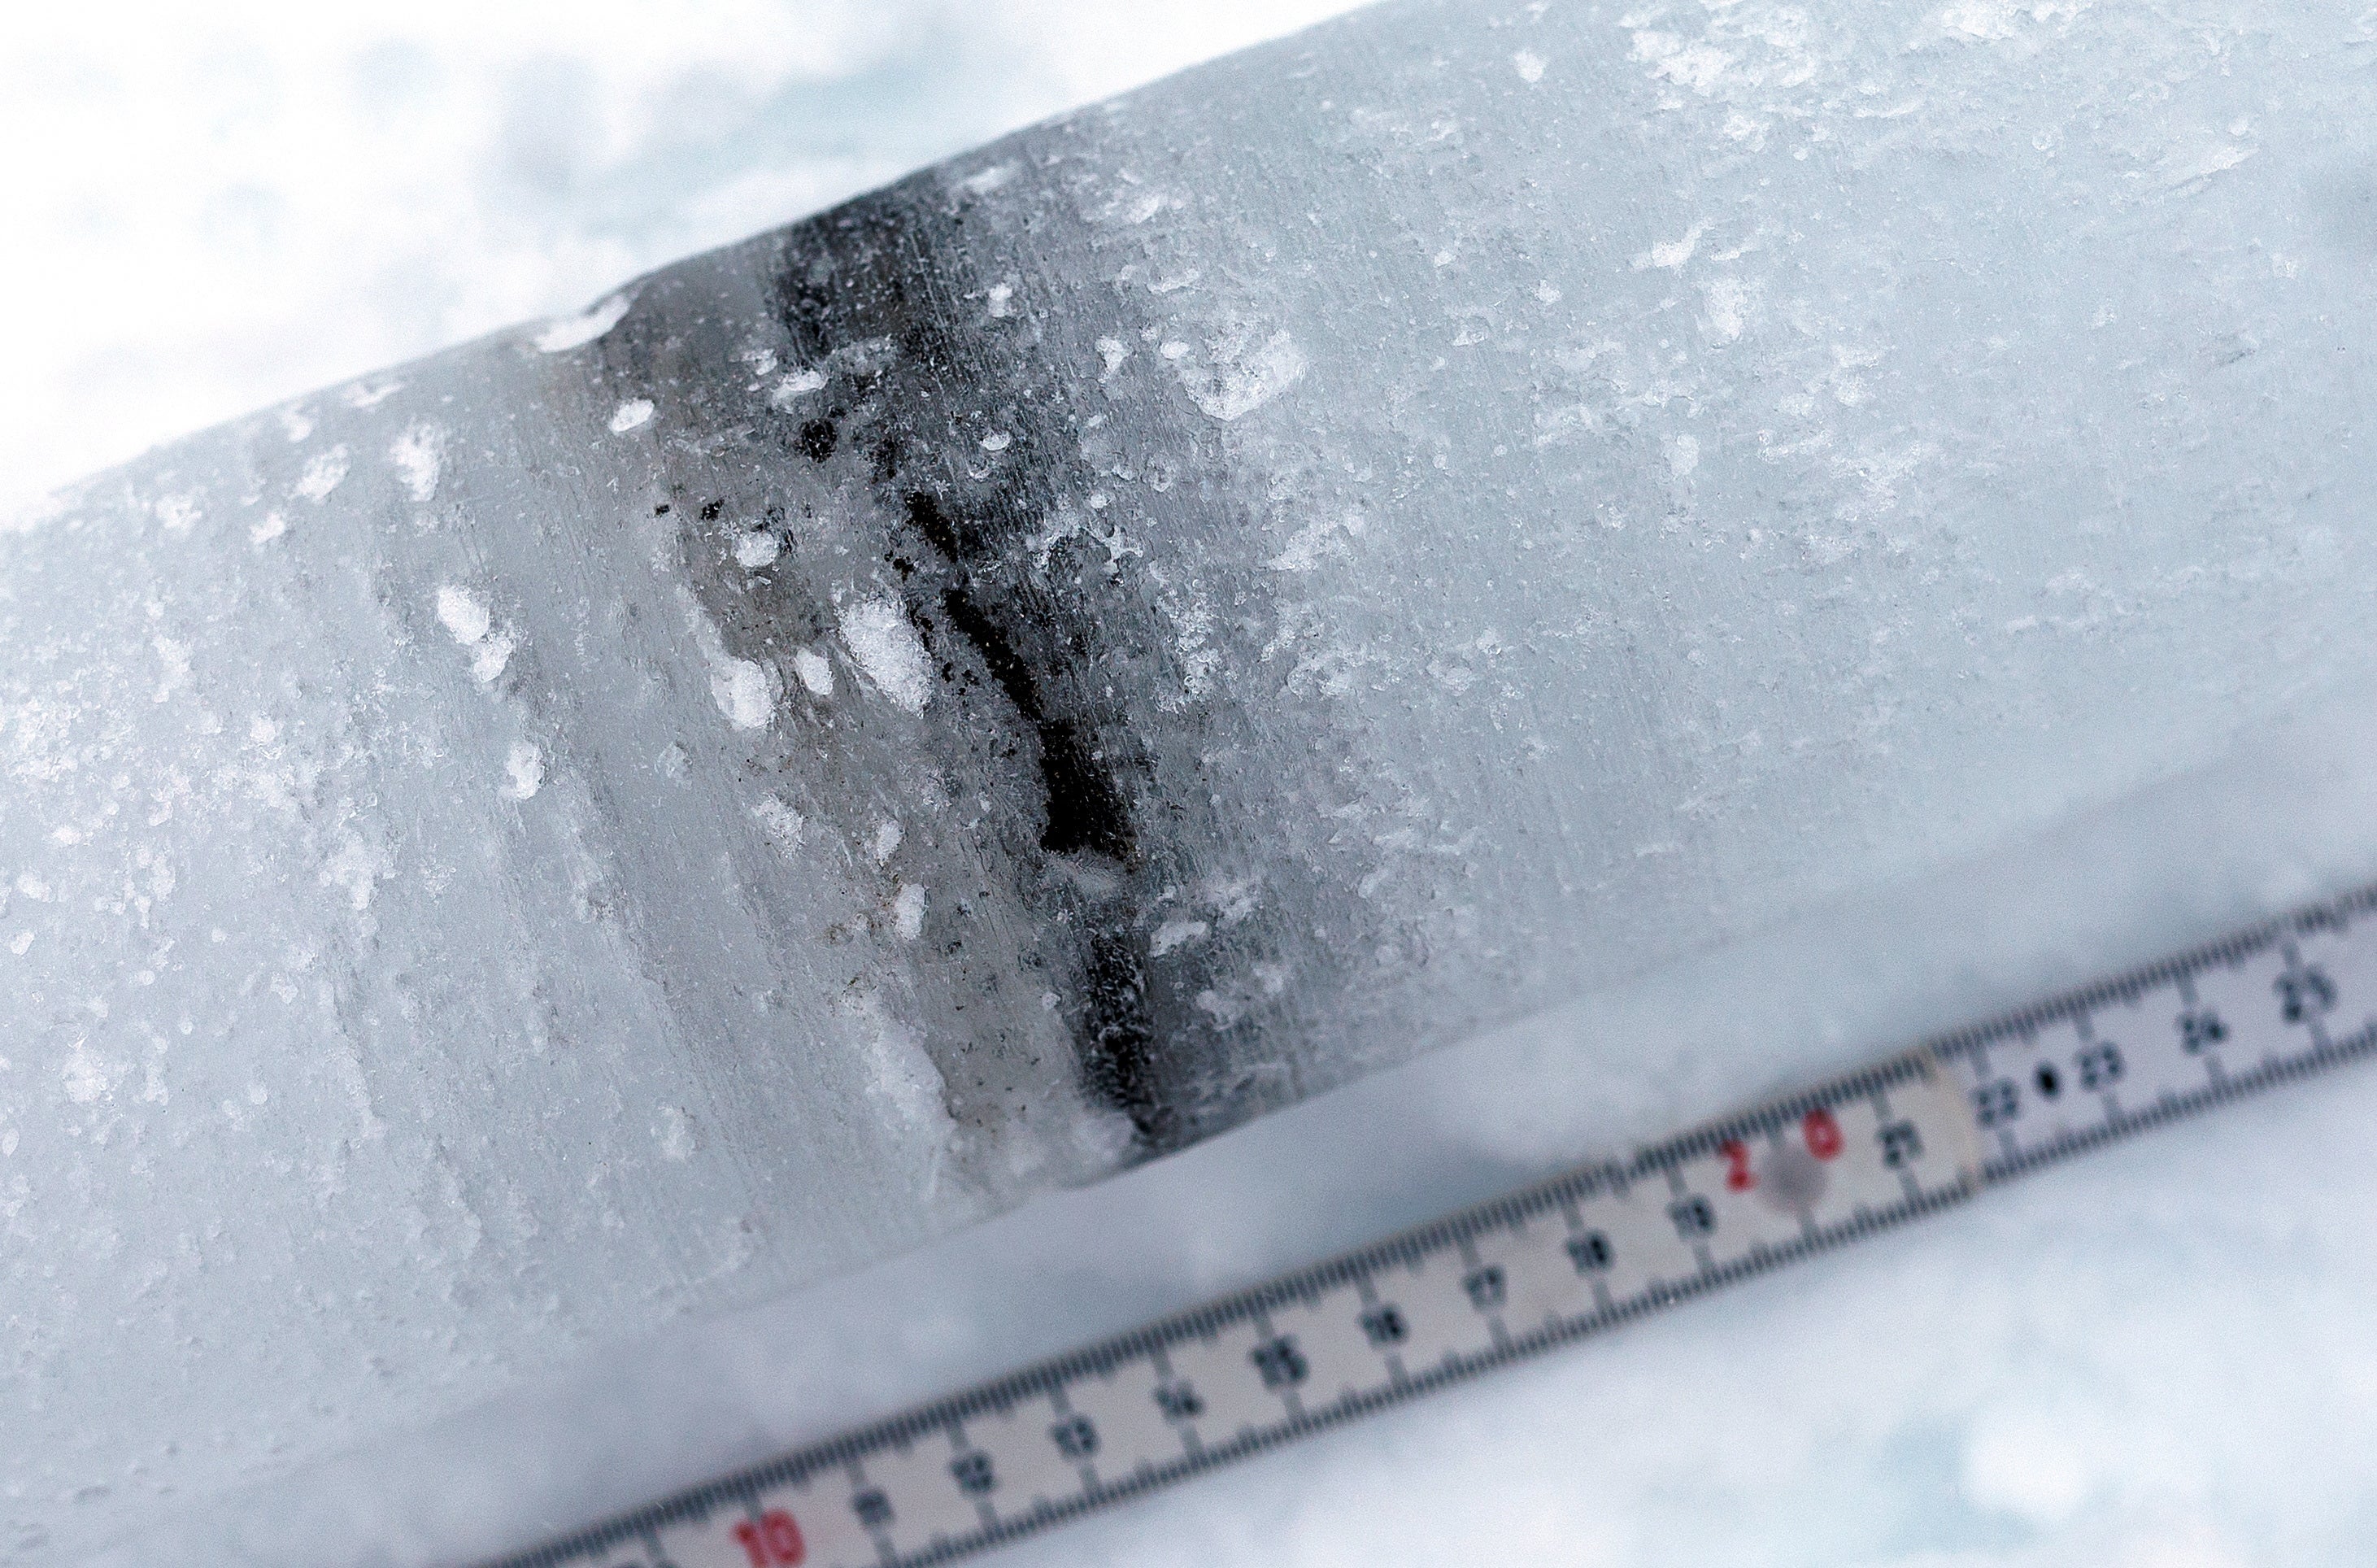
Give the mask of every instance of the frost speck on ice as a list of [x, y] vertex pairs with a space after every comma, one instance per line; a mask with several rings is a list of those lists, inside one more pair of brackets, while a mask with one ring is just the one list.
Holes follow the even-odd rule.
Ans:
[[792, 656], [794, 670], [804, 688], [814, 697], [828, 698], [833, 694], [834, 687], [832, 669], [829, 661], [812, 649], [803, 648], [794, 651]]
[[499, 790], [506, 799], [523, 801], [532, 798], [541, 789], [544, 777], [544, 764], [541, 748], [531, 743], [518, 742], [511, 747], [505, 763], [506, 777]]
[[441, 472], [444, 434], [433, 426], [418, 424], [409, 426], [389, 448], [389, 459], [399, 471], [410, 497], [417, 503], [426, 503], [435, 497]]
[[347, 449], [340, 446], [318, 454], [309, 461], [293, 488], [292, 493], [317, 505], [327, 500], [328, 497], [344, 480], [349, 471], [350, 460]]
[[613, 435], [625, 434], [639, 427], [650, 421], [655, 412], [651, 400], [639, 398], [625, 401], [618, 405], [609, 420], [608, 427]]
[[1359, 513], [1349, 511], [1341, 515], [1317, 519], [1302, 526], [1268, 564], [1272, 570], [1286, 572], [1309, 572], [1326, 557], [1345, 555], [1352, 541], [1359, 539], [1367, 531], [1367, 521]]
[[658, 1110], [654, 1129], [654, 1136], [663, 1158], [678, 1164], [689, 1159], [697, 1147], [692, 1117], [681, 1107], [664, 1106]]
[[449, 583], [439, 586], [436, 598], [436, 609], [439, 620], [458, 643], [467, 647], [477, 644], [487, 636], [493, 623], [492, 615], [484, 600], [464, 587]]
[[623, 319], [633, 304], [633, 293], [624, 291], [611, 295], [579, 315], [555, 319], [539, 331], [533, 340], [537, 349], [543, 353], [559, 353], [591, 342], [606, 334]]
[[769, 400], [771, 406], [781, 409], [789, 408], [800, 400], [825, 388], [827, 379], [823, 373], [814, 368], [805, 368], [782, 377], [770, 391]]
[[769, 794], [753, 806], [752, 813], [770, 841], [789, 853], [802, 843], [805, 827], [804, 817], [777, 796]]
[[715, 622], [691, 595], [680, 590], [680, 600], [692, 629], [697, 647], [707, 668], [710, 692], [714, 705], [737, 731], [755, 731], [769, 728], [782, 693], [782, 681], [772, 668], [730, 652]]
[[946, 1109], [944, 1080], [914, 1030], [892, 1017], [878, 998], [861, 995], [843, 1003], [843, 1013], [858, 1023], [866, 1041], [871, 1071], [866, 1089], [908, 1130], [937, 1149], [944, 1143], [950, 1130]]
[[760, 729], [769, 725], [781, 686], [772, 673], [755, 662], [739, 659], [722, 660], [711, 676], [711, 692], [718, 707], [736, 729]]
[[853, 658], [873, 685], [897, 706], [912, 713], [922, 712], [931, 699], [933, 682], [929, 656], [903, 612], [887, 600], [870, 598], [854, 601], [842, 609], [839, 622], [842, 637]]
[[1156, 929], [1150, 940], [1150, 951], [1153, 955], [1159, 957], [1203, 938], [1210, 933], [1211, 927], [1205, 920], [1190, 918], [1173, 918], [1165, 921]]
[[1656, 243], [1634, 260], [1635, 269], [1653, 269], [1675, 270], [1683, 267], [1691, 259], [1709, 225], [1704, 221], [1694, 224], [1676, 239]]
[[894, 901], [894, 920], [897, 933], [902, 940], [913, 941], [922, 935], [926, 904], [926, 891], [915, 883], [902, 883]]
[[1284, 329], [1263, 334], [1251, 323], [1236, 323], [1213, 337], [1201, 358], [1184, 345], [1166, 344], [1165, 354], [1177, 362], [1181, 380], [1197, 407], [1212, 418], [1225, 423], [1236, 421], [1273, 401], [1303, 377], [1308, 365], [1303, 352]]
[[471, 651], [472, 675], [483, 684], [492, 685], [502, 676], [517, 645], [511, 633], [496, 628], [492, 611], [484, 600], [461, 585], [448, 583], [439, 585], [435, 599], [436, 616], [457, 644]]

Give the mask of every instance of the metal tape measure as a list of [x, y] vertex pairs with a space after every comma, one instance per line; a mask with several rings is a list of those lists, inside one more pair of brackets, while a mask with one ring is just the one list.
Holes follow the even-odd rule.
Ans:
[[1569, 1175], [705, 1485], [485, 1568], [921, 1568], [967, 1556], [1958, 1203], [1991, 1184], [2215, 1106], [2347, 1062], [2377, 1047], [2377, 888], [2372, 888], [1963, 1032], [1769, 1106]]

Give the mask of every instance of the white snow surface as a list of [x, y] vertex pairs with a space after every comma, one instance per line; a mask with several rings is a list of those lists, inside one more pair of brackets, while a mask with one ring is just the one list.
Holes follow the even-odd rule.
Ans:
[[621, 0], [364, 0], [335, 6], [245, 0], [193, 7], [155, 0], [97, 0], [71, 7], [12, 6], [0, 25], [0, 194], [12, 218], [0, 283], [19, 305], [0, 392], [0, 511], [169, 437], [520, 321], [547, 318], [537, 346], [558, 353], [591, 340], [627, 310], [619, 281], [659, 263], [788, 221], [1031, 121], [1345, 8], [1349, 0], [1160, 0], [1119, 7], [1081, 0], [691, 0], [660, 16]]

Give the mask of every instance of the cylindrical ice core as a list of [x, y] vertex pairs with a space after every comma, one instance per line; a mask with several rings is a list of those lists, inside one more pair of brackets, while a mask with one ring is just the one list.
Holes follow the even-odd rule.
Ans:
[[78, 488], [0, 534], [0, 1211], [8, 1295], [0, 1502], [19, 1560], [88, 1543], [136, 1513], [448, 1407], [592, 1337], [824, 1274], [1831, 898], [1935, 867], [2209, 756], [2240, 727], [2377, 668], [2364, 625], [2377, 179], [2360, 25], [2315, 7], [2238, 21], [2227, 6], [1389, 6], [1040, 128], [808, 221], [651, 275], [578, 317], [495, 338], [194, 437]]

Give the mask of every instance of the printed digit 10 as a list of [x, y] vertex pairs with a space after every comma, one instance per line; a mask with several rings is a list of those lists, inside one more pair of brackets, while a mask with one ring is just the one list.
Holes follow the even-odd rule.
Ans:
[[734, 1537], [746, 1551], [752, 1568], [797, 1568], [806, 1559], [806, 1544], [796, 1522], [790, 1513], [779, 1508], [763, 1511], [757, 1519], [747, 1519], [735, 1526]]

